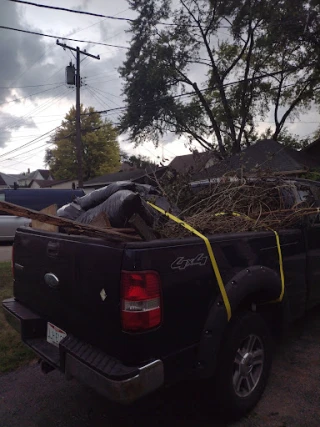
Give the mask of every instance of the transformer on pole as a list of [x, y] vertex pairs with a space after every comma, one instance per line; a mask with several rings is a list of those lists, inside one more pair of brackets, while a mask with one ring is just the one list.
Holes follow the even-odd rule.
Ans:
[[66, 84], [69, 85], [75, 85], [76, 80], [75, 78], [75, 74], [76, 72], [74, 64], [73, 65], [70, 61], [70, 64], [66, 67], [65, 72]]
[[80, 89], [81, 85], [80, 68], [80, 55], [82, 54], [91, 57], [95, 59], [100, 59], [99, 55], [97, 56], [90, 54], [85, 51], [81, 51], [79, 47], [75, 48], [68, 46], [64, 43], [60, 43], [58, 39], [56, 44], [66, 49], [76, 52], [76, 68], [71, 62], [66, 68], [66, 83], [69, 85], [76, 85], [76, 141], [77, 155], [78, 177], [78, 187], [83, 189], [83, 178], [82, 155], [81, 131], [80, 104]]

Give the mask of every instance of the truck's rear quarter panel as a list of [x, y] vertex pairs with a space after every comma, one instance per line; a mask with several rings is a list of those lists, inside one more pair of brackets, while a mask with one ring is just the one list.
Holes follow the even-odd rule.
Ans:
[[[162, 280], [163, 302], [163, 323], [160, 329], [149, 335], [148, 343], [157, 355], [164, 356], [197, 343], [200, 339], [209, 310], [219, 293], [217, 284], [204, 242], [200, 239], [190, 238], [182, 240], [159, 241], [136, 244], [128, 243], [124, 256], [123, 269], [154, 270], [159, 272]], [[279, 256], [275, 234], [269, 231], [257, 232], [215, 235], [210, 239], [215, 256], [224, 284], [231, 280], [237, 273], [251, 266], [257, 266], [261, 265], [273, 269], [280, 277]], [[286, 230], [280, 233], [280, 241], [285, 280], [285, 288], [290, 305], [292, 319], [304, 314], [306, 302], [306, 252], [304, 236], [301, 230]], [[145, 337], [133, 336], [133, 342], [140, 342], [143, 347]]]

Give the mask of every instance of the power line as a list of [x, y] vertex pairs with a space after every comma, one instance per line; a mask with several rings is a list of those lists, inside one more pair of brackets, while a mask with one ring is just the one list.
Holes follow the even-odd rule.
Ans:
[[[46, 143], [39, 146], [23, 152], [14, 156], [6, 158], [7, 159], [0, 159], [1, 162], [10, 161], [12, 161], [16, 159], [22, 160], [27, 156], [28, 158], [34, 156], [34, 152], [30, 157], [29, 153], [35, 151], [35, 150], [39, 150], [44, 147], [47, 146], [51, 145], [53, 143], [47, 143], [46, 141]], [[44, 142], [40, 140], [39, 140], [38, 142]]]
[[101, 104], [103, 109], [106, 104], [108, 107], [108, 104], [100, 99], [90, 88], [91, 87], [86, 87], [87, 90], [91, 96], [92, 97], [99, 102], [100, 106]]
[[32, 88], [48, 86], [61, 85], [65, 84], [62, 82], [55, 82], [55, 83], [35, 85], [20, 86], [15, 87], [5, 86], [0, 86], [0, 89], [17, 89]]
[[[7, 126], [4, 128], [13, 128], [18, 125], [21, 120], [29, 118], [35, 119], [37, 117], [32, 115], [43, 111], [54, 104], [61, 101], [62, 98], [66, 95], [69, 90], [67, 87], [62, 94], [60, 91], [60, 97], [57, 93], [55, 96], [56, 100], [52, 103], [52, 99], [38, 106], [33, 110], [29, 113], [22, 116], [13, 121], [9, 127]], [[30, 87], [54, 86], [60, 83], [52, 83], [45, 85], [34, 85], [15, 87], [0, 87], [4, 89], [20, 89]], [[103, 19], [94, 24], [81, 29], [70, 34], [70, 36], [83, 30], [93, 26], [105, 20]], [[40, 136], [34, 140], [29, 142], [30, 146], [38, 142], [47, 134], [43, 134], [45, 135]], [[21, 74], [18, 78], [19, 79], [28, 69]], [[16, 150], [18, 151], [24, 147], [18, 147]], [[57, 72], [50, 76], [51, 79]], [[61, 87], [62, 86], [57, 86], [54, 90]], [[128, 9], [118, 12], [122, 13]], [[41, 59], [44, 55], [42, 55], [37, 62]], [[57, 115], [57, 116], [61, 117], [61, 114]], [[104, 45], [108, 46], [105, 42]], [[48, 117], [50, 116], [42, 116], [44, 117]], [[26, 153], [22, 153], [23, 156]], [[51, 114], [50, 117], [53, 117]], [[6, 153], [3, 154], [6, 155]]]
[[[81, 11], [67, 8], [60, 7], [36, 3], [23, 0], [8, 0], [8, 1], [36, 7], [66, 12], [79, 14], [93, 16], [102, 18], [107, 19], [123, 21], [133, 23], [137, 20], [135, 19], [123, 17], [112, 16], [85, 11]], [[158, 24], [166, 26], [187, 26], [191, 28], [198, 28], [198, 25], [189, 24], [173, 23], [168, 23], [159, 21]], [[293, 26], [297, 20], [291, 19], [284, 23], [287, 24], [291, 21]], [[220, 26], [219, 28], [231, 30], [230, 24], [229, 26]], [[274, 23], [273, 26], [279, 26], [279, 23]]]
[[133, 22], [134, 22], [134, 19], [126, 18], [111, 16], [84, 11], [82, 11], [71, 9], [66, 8], [47, 5], [30, 2], [26, 1], [18, 0], [7, 0], [15, 3], [19, 3], [32, 6], [54, 10], [67, 12], [80, 14], [92, 16], [109, 19], [122, 21]]
[[102, 72], [89, 77], [82, 77], [85, 79], [90, 79], [98, 77], [102, 75], [106, 74], [108, 75], [104, 77], [112, 77], [116, 75], [118, 75], [118, 73], [113, 73], [115, 72], [110, 73], [109, 71], [104, 71], [106, 72]]
[[112, 97], [120, 99], [121, 97], [117, 95], [112, 94], [111, 92], [105, 91], [99, 88], [95, 88], [97, 87], [91, 85], [91, 87], [95, 89], [104, 94], [106, 94], [112, 96]]
[[0, 105], [2, 105], [10, 103], [27, 99], [33, 96], [39, 95], [40, 94], [45, 93], [51, 90], [64, 86], [64, 84], [60, 84], [62, 85], [56, 86], [56, 87], [52, 89], [52, 88], [47, 89], [43, 91], [37, 92], [33, 94], [29, 95], [25, 97], [17, 98], [13, 100], [7, 101], [0, 103]]
[[[47, 51], [50, 48], [45, 48], [44, 51], [44, 53], [34, 62], [32, 64], [29, 68], [27, 68], [15, 79], [12, 81], [16, 81], [18, 80], [29, 70], [45, 56]], [[93, 24], [76, 31], [69, 32], [66, 36], [72, 36], [89, 28], [100, 23], [105, 20], [99, 20], [99, 21]], [[63, 66], [62, 68], [57, 71], [51, 75], [48, 79], [49, 80], [64, 68]], [[118, 13], [121, 13], [127, 10], [128, 9], [125, 10]], [[107, 41], [109, 39], [108, 37]]]
[[[16, 3], [18, 3], [36, 7], [49, 9], [53, 10], [62, 11], [66, 12], [92, 16], [108, 19], [123, 21], [129, 22], [131, 23], [135, 22], [135, 19], [122, 17], [110, 16], [86, 11], [82, 11], [71, 9], [53, 6], [36, 3], [26, 1], [22, 0], [7, 0]], [[171, 26], [178, 26], [182, 24], [159, 22], [160, 25]], [[196, 27], [197, 29], [197, 26], [193, 25], [185, 24], [185, 26], [192, 27]]]
[[[29, 152], [40, 149], [44, 147], [48, 147], [57, 143], [57, 142], [67, 140], [68, 138], [75, 137], [76, 133], [75, 134], [74, 132], [67, 135], [57, 138], [54, 139], [54, 142], [46, 142], [46, 143], [42, 145], [23, 152], [10, 157], [6, 159], [0, 159], [0, 161], [9, 161], [20, 157], [29, 154]], [[16, 151], [20, 151], [21, 149], [29, 147], [34, 144], [41, 142], [43, 142], [40, 140], [44, 138], [48, 135], [47, 134], [52, 132], [61, 127], [63, 126], [61, 125], [60, 125], [50, 131], [27, 143], [9, 152], [5, 153], [2, 155], [0, 155], [0, 157], [5, 157], [6, 155]], [[102, 129], [106, 126], [102, 124], [102, 125], [92, 128], [91, 127], [82, 129], [81, 132], [91, 132]], [[99, 142], [103, 142], [105, 141], [101, 141]]]
[[61, 117], [63, 113], [59, 114], [51, 115], [43, 115], [45, 116], [41, 115], [37, 115], [36, 119], [37, 118], [41, 118], [54, 117]]
[[[37, 147], [35, 147], [29, 150], [16, 155], [6, 159], [1, 159], [0, 161], [11, 161], [18, 158], [22, 156], [26, 156], [27, 154], [27, 158], [34, 156], [34, 152], [30, 157], [29, 154], [29, 153], [34, 151], [42, 149], [44, 147], [48, 147], [52, 145], [53, 145], [53, 143], [47, 142], [46, 143], [41, 145]], [[39, 140], [38, 142], [44, 142]], [[26, 158], [22, 157], [23, 160]]]
[[69, 89], [65, 89], [63, 92], [59, 91], [59, 93], [54, 95], [51, 99], [48, 99], [43, 103], [34, 108], [28, 113], [25, 114], [15, 119], [7, 124], [7, 121], [6, 124], [1, 124], [0, 130], [8, 130], [13, 129], [17, 127], [21, 127], [18, 125], [22, 122], [22, 126], [25, 121], [29, 119], [33, 119], [34, 117], [32, 115], [45, 110], [45, 109], [54, 104], [58, 101], [62, 99], [61, 93], [63, 93], [63, 97], [65, 95], [68, 90]]
[[13, 153], [31, 145], [36, 142], [40, 142], [38, 140], [48, 135], [56, 130], [61, 127], [61, 125], [54, 128], [40, 136], [26, 143], [21, 146], [14, 149], [8, 152], [1, 154], [0, 153], [0, 158], [7, 156], [9, 154]]
[[39, 135], [37, 134], [29, 134], [27, 135], [23, 135], [15, 136], [10, 138], [11, 140], [14, 139], [14, 140], [19, 139], [27, 139], [32, 137], [36, 137]]
[[41, 36], [56, 39], [60, 39], [65, 40], [82, 43], [92, 44], [99, 45], [116, 48], [123, 49], [129, 49], [129, 47], [118, 45], [109, 44], [101, 42], [84, 40], [74, 39], [66, 37], [59, 36], [46, 34], [44, 33], [37, 32], [25, 30], [1, 25], [0, 29], [3, 29], [15, 31], [29, 34]]
[[18, 117], [8, 125], [2, 126], [1, 125], [0, 129], [7, 130], [13, 129], [18, 126], [22, 119], [23, 120], [32, 119], [37, 117], [33, 116], [33, 115], [46, 110], [48, 108], [55, 104], [63, 99], [65, 95], [69, 92], [69, 88], [65, 88], [65, 90], [60, 91], [50, 99], [46, 100], [46, 101], [35, 108], [28, 113], [27, 113], [22, 116]]
[[[253, 81], [260, 80], [264, 78], [273, 77], [277, 75], [281, 74], [285, 72], [292, 72], [303, 69], [300, 67], [294, 67], [294, 68], [270, 73], [246, 79], [242, 79], [235, 81], [229, 82], [222, 85], [224, 88], [230, 86], [242, 83], [248, 81]], [[168, 95], [163, 97], [156, 100], [143, 103], [139, 103], [132, 105], [137, 107], [156, 103], [160, 101], [165, 100], [170, 98], [175, 99], [194, 95], [196, 94], [195, 90], [194, 91], [188, 92], [182, 94], [174, 95]], [[107, 114], [111, 112], [120, 111], [127, 109], [127, 105], [123, 107], [113, 108], [108, 110], [96, 111], [95, 113], [103, 114]], [[213, 87], [207, 87], [198, 91], [203, 92], [210, 90], [213, 90]], [[84, 113], [81, 115], [89, 115], [94, 113]], [[311, 65], [309, 63], [306, 67]]]
[[[93, 83], [108, 83], [112, 81], [119, 80], [119, 77], [107, 80], [103, 80], [99, 79], [98, 80], [94, 79], [93, 80], [92, 82], [91, 78], [84, 77], [83, 79], [85, 84], [86, 82]], [[84, 80], [85, 79], [87, 80]]]
[[[105, 92], [102, 91], [97, 88], [96, 88], [92, 86], [88, 85], [88, 89], [89, 87], [95, 94], [100, 96], [100, 100], [102, 97], [102, 99], [106, 98], [105, 99], [118, 107], [120, 107], [120, 105], [114, 101], [104, 94]], [[105, 101], [104, 103], [108, 106], [109, 106]]]
[[[33, 153], [31, 155], [23, 158], [22, 160], [14, 162], [14, 163], [9, 166], [7, 166], [15, 170], [19, 170], [14, 168], [12, 167], [18, 164], [24, 164], [28, 163], [25, 161], [31, 158], [37, 157], [37, 154]], [[38, 150], [46, 146], [49, 147], [53, 144], [51, 143], [47, 143], [35, 148]], [[4, 162], [8, 161], [11, 161], [17, 157], [12, 157], [14, 158], [8, 159], [0, 160]], [[22, 154], [26, 154], [28, 153], [24, 153]], [[34, 151], [32, 150], [31, 150], [29, 151]]]

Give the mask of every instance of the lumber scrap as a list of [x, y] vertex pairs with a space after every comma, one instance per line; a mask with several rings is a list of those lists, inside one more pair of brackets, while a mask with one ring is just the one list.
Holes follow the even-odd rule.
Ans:
[[105, 212], [100, 212], [89, 224], [89, 225], [100, 228], [110, 228], [111, 226], [110, 222]]
[[78, 234], [93, 237], [97, 237], [115, 241], [123, 241], [142, 240], [139, 236], [124, 233], [121, 229], [109, 228], [111, 229], [104, 229], [75, 222], [71, 220], [22, 207], [8, 202], [0, 201], [0, 210], [18, 216], [36, 220], [42, 222], [64, 228], [69, 234]]
[[139, 214], [136, 214], [132, 215], [128, 222], [137, 232], [145, 241], [149, 241], [157, 239], [156, 238], [156, 236], [151, 228], [150, 228]]
[[[32, 219], [31, 227], [40, 230], [52, 232], [58, 232], [59, 230], [58, 226], [36, 220], [37, 219]], [[58, 205], [54, 204], [45, 208], [40, 211], [42, 213], [53, 215], [57, 215], [57, 206]]]

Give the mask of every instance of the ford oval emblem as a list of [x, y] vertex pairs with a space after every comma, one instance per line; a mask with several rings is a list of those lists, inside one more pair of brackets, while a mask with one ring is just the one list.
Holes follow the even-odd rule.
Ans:
[[52, 273], [46, 273], [44, 277], [45, 283], [50, 287], [54, 289], [57, 289], [59, 286], [59, 280], [57, 276]]

